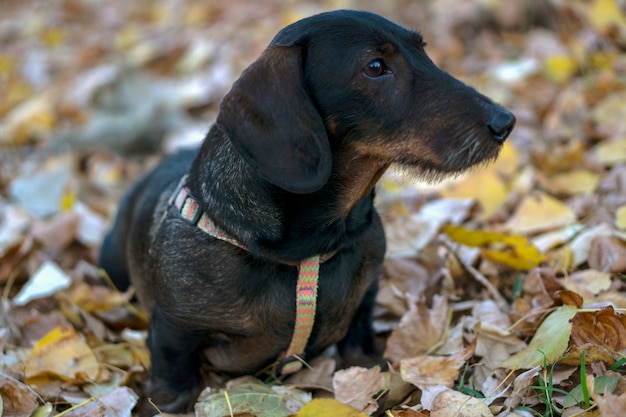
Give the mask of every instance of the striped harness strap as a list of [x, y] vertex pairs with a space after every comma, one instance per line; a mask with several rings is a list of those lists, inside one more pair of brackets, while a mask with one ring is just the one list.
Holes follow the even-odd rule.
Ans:
[[[319, 270], [320, 263], [330, 258], [335, 253], [331, 253], [322, 258], [318, 255], [305, 259], [298, 264], [299, 271], [296, 292], [296, 317], [294, 330], [289, 347], [281, 357], [279, 368], [280, 373], [289, 374], [302, 369], [303, 355], [313, 328], [316, 311]], [[190, 190], [185, 186], [187, 178], [186, 174], [181, 180], [170, 200], [170, 204], [175, 205], [179, 211], [182, 218], [194, 225], [204, 232], [213, 237], [227, 242], [242, 249], [247, 250], [246, 246], [239, 242], [213, 222], [202, 209], [197, 199], [191, 195]]]

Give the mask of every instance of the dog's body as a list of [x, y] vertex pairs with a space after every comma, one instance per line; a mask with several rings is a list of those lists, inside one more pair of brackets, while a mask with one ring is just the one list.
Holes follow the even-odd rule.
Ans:
[[[294, 329], [297, 263], [314, 255], [329, 254], [320, 267], [315, 323], [304, 355], [309, 358], [337, 341], [342, 355], [353, 357], [374, 352], [371, 317], [385, 247], [384, 232], [373, 204], [375, 183], [391, 163], [403, 164], [430, 178], [461, 171], [495, 157], [516, 120], [510, 113], [436, 67], [424, 53], [421, 36], [370, 13], [353, 11], [337, 11], [314, 16], [282, 29], [261, 57], [242, 74], [222, 103], [218, 118], [198, 152], [186, 151], [168, 158], [130, 190], [120, 207], [116, 224], [104, 242], [100, 262], [122, 289], [130, 277], [142, 305], [150, 312], [150, 342], [154, 396], [165, 412], [179, 409], [189, 400], [198, 378], [198, 349], [203, 348], [212, 368], [235, 374], [255, 372], [275, 362], [287, 349]], [[208, 216], [246, 249], [212, 237], [181, 217], [180, 211], [169, 201], [183, 175], [188, 175], [187, 186]]]

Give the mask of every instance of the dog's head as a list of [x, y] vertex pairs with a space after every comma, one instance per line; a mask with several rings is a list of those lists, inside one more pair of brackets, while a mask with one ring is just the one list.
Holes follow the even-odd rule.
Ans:
[[320, 14], [299, 21], [280, 31], [259, 59], [242, 74], [222, 103], [217, 122], [246, 162], [264, 179], [285, 190], [296, 193], [312, 193], [325, 185], [333, 169], [333, 151], [346, 150], [378, 160], [383, 164], [398, 163], [408, 166], [429, 177], [438, 177], [446, 173], [460, 172], [472, 166], [495, 158], [514, 125], [515, 119], [511, 113], [435, 66], [425, 53], [423, 39], [419, 33], [405, 29], [375, 14], [359, 11], [337, 11]]

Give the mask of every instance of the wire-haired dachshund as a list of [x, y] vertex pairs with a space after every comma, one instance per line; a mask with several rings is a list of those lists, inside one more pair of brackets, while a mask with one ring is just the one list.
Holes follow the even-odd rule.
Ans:
[[[102, 246], [101, 263], [121, 289], [133, 284], [140, 302], [150, 315], [149, 344], [152, 359], [151, 394], [163, 411], [176, 411], [190, 404], [199, 382], [200, 351], [214, 370], [240, 375], [311, 358], [336, 342], [341, 356], [349, 360], [373, 354], [372, 311], [385, 250], [385, 235], [373, 203], [376, 183], [390, 164], [398, 163], [431, 180], [495, 159], [516, 120], [510, 112], [435, 66], [426, 54], [423, 36], [374, 14], [361, 11], [334, 11], [305, 18], [281, 30], [260, 57], [245, 70], [222, 102], [217, 119], [198, 151], [186, 151], [169, 157], [132, 187], [120, 205], [115, 225]], [[317, 282], [308, 287], [310, 299], [298, 295], [304, 261], [318, 260]], [[306, 336], [302, 352], [288, 352], [302, 328]], [[314, 304], [308, 319], [298, 316], [301, 300]]]

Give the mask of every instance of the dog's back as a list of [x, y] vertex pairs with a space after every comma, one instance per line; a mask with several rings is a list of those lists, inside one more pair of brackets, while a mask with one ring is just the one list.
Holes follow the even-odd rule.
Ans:
[[[158, 166], [146, 174], [127, 191], [119, 206], [113, 227], [104, 239], [99, 256], [100, 266], [105, 270], [119, 290], [124, 291], [129, 287], [130, 281], [127, 252], [128, 252], [127, 244], [131, 241], [128, 237], [130, 230], [138, 221], [139, 217], [144, 216], [148, 219], [152, 219], [152, 211], [164, 192], [169, 189], [174, 190], [176, 183], [188, 170], [198, 150], [183, 150], [165, 158]], [[150, 207], [149, 211], [142, 210], [141, 207]]]

